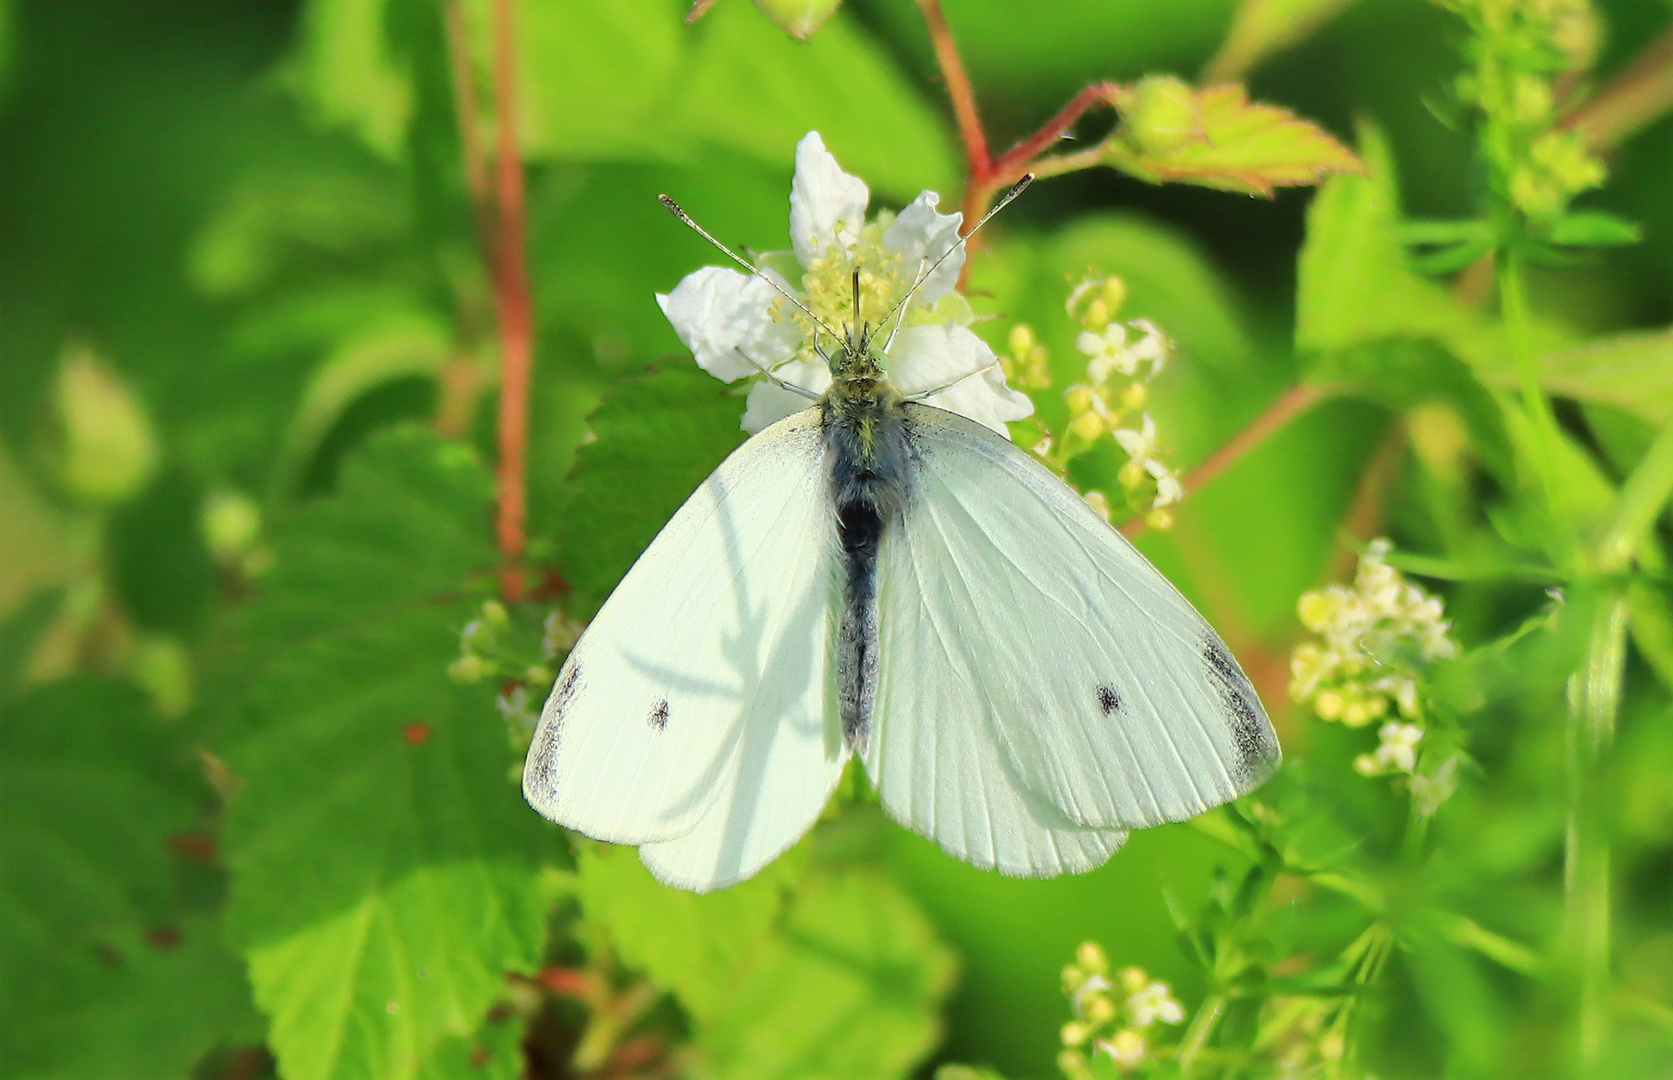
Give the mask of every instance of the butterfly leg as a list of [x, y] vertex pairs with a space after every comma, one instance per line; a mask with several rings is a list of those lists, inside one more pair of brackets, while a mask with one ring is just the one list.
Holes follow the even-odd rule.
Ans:
[[907, 396], [904, 400], [910, 402], [921, 402], [933, 395], [949, 389], [966, 380], [983, 374], [999, 366], [999, 360], [983, 365], [939, 386]]
[[736, 352], [771, 382], [780, 388], [814, 401], [822, 400], [822, 395], [798, 386], [786, 382], [775, 375], [765, 367], [742, 351], [741, 347], [735, 346]]

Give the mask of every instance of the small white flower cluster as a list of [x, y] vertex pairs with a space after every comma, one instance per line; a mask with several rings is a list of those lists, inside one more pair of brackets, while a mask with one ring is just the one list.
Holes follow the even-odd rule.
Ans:
[[493, 678], [505, 680], [495, 705], [506, 723], [512, 746], [526, 750], [538, 720], [540, 698], [553, 682], [555, 662], [572, 648], [585, 626], [554, 608], [543, 622], [538, 661], [533, 662], [508, 639], [513, 638], [511, 615], [500, 601], [489, 599], [482, 604], [477, 615], [460, 631], [460, 655], [447, 668], [448, 677], [457, 683], [470, 684]]
[[1303, 594], [1298, 603], [1299, 620], [1324, 641], [1302, 643], [1292, 652], [1290, 694], [1294, 701], [1311, 705], [1318, 718], [1358, 727], [1387, 716], [1392, 707], [1408, 720], [1422, 716], [1416, 677], [1435, 661], [1456, 657], [1458, 647], [1449, 635], [1450, 623], [1443, 619], [1443, 602], [1411, 583], [1385, 561], [1392, 545], [1385, 539], [1377, 539], [1362, 554], [1352, 588], [1333, 586]]
[[1186, 1016], [1167, 983], [1154, 980], [1141, 968], [1130, 966], [1115, 974], [1112, 980], [1106, 955], [1098, 944], [1086, 941], [1077, 951], [1076, 962], [1063, 968], [1063, 992], [1070, 997], [1074, 1018], [1064, 1025], [1059, 1036], [1064, 1047], [1057, 1061], [1068, 1080], [1089, 1080], [1095, 1075], [1086, 1048], [1105, 1056], [1121, 1071], [1131, 1071], [1151, 1060], [1153, 1053], [1147, 1031], [1157, 1023], [1178, 1025]]
[[[1156, 423], [1144, 407], [1148, 399], [1147, 382], [1161, 372], [1173, 353], [1170, 341], [1147, 318], [1122, 322], [1118, 317], [1127, 295], [1122, 278], [1090, 276], [1072, 288], [1065, 309], [1083, 323], [1075, 345], [1087, 357], [1086, 382], [1070, 386], [1064, 393], [1070, 411], [1069, 436], [1082, 444], [1074, 453], [1091, 445], [1107, 432], [1129, 457], [1117, 475], [1131, 509], [1147, 512], [1150, 526], [1164, 529], [1172, 524], [1170, 507], [1183, 500], [1184, 490], [1173, 470], [1160, 457]], [[1131, 426], [1137, 413], [1138, 426]]]
[[[793, 295], [827, 327], [840, 333], [868, 323], [881, 346], [894, 336], [884, 363], [890, 380], [902, 394], [978, 421], [1008, 438], [1006, 423], [1031, 415], [1033, 403], [1007, 385], [993, 350], [967, 327], [974, 317], [968, 302], [955, 289], [966, 255], [958, 237], [963, 215], [939, 213], [939, 195], [925, 190], [896, 216], [883, 211], [867, 222], [870, 193], [863, 180], [844, 172], [814, 131], [797, 144], [789, 223], [792, 251], [766, 253], [757, 263], [778, 287]], [[656, 296], [662, 310], [701, 368], [726, 382], [755, 377], [741, 426], [752, 434], [810, 405], [807, 398], [771, 380], [817, 395], [829, 388], [833, 376], [815, 346], [830, 354], [840, 346], [766, 280], [729, 267], [705, 267], [686, 276], [670, 294]], [[911, 299], [880, 327], [916, 283]], [[854, 272], [859, 274], [859, 311], [855, 311]]]
[[[1084, 379], [1063, 391], [1070, 416], [1061, 437], [1045, 436], [1032, 450], [1062, 472], [1070, 459], [1091, 448], [1108, 435], [1128, 457], [1118, 476], [1129, 511], [1145, 514], [1150, 527], [1164, 529], [1173, 525], [1172, 507], [1184, 498], [1184, 489], [1176, 473], [1162, 460], [1156, 423], [1146, 408], [1149, 381], [1162, 371], [1172, 355], [1172, 344], [1149, 319], [1119, 320], [1127, 288], [1121, 277], [1090, 275], [1072, 288], [1064, 307], [1083, 327], [1075, 340], [1077, 348], [1087, 359]], [[1007, 376], [1018, 385], [1039, 390], [1051, 384], [1046, 353], [1027, 324], [1018, 324], [1010, 334], [1011, 355], [1002, 359]], [[1106, 493], [1092, 489], [1083, 496], [1108, 521], [1113, 509]]]
[[1428, 734], [1418, 680], [1436, 661], [1454, 658], [1458, 651], [1440, 600], [1408, 581], [1386, 561], [1392, 545], [1385, 539], [1376, 539], [1361, 557], [1352, 588], [1332, 586], [1304, 594], [1298, 603], [1299, 618], [1323, 640], [1303, 642], [1292, 652], [1290, 694], [1293, 700], [1310, 706], [1320, 719], [1358, 728], [1381, 719], [1376, 750], [1355, 757], [1354, 770], [1366, 777], [1390, 775], [1407, 778], [1415, 808], [1422, 817], [1430, 817], [1456, 790], [1459, 758], [1454, 755], [1420, 773], [1421, 745]]

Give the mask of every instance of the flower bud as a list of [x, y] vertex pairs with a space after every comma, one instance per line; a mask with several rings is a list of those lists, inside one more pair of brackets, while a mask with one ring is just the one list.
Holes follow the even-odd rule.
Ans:
[[755, 0], [756, 8], [776, 26], [800, 42], [807, 42], [834, 14], [840, 4], [840, 0]]
[[1070, 424], [1070, 430], [1078, 437], [1088, 442], [1096, 440], [1105, 431], [1105, 424], [1103, 418], [1094, 411], [1085, 411], [1074, 417]]
[[1334, 721], [1341, 717], [1345, 703], [1343, 696], [1340, 692], [1332, 690], [1324, 690], [1317, 695], [1314, 705], [1316, 714], [1323, 720]]
[[490, 599], [483, 603], [481, 609], [482, 622], [490, 633], [498, 632], [509, 625], [509, 615], [503, 604], [497, 600]]
[[1083, 500], [1090, 506], [1107, 522], [1111, 520], [1112, 510], [1108, 499], [1103, 492], [1096, 490], [1089, 490], [1083, 494]]
[[1088, 1022], [1094, 1026], [1106, 1023], [1114, 1018], [1116, 1014], [1116, 1006], [1110, 998], [1103, 994], [1095, 994], [1089, 996], [1085, 1004], [1085, 1011]]
[[490, 665], [480, 657], [472, 654], [459, 657], [447, 668], [448, 677], [456, 683], [467, 684], [479, 682], [489, 673]]
[[1134, 491], [1144, 483], [1148, 475], [1142, 463], [1135, 458], [1124, 464], [1118, 472], [1118, 478], [1123, 488], [1129, 492]]
[[1060, 1031], [1060, 1039], [1062, 1044], [1067, 1047], [1074, 1047], [1084, 1044], [1090, 1035], [1090, 1031], [1087, 1025], [1079, 1021], [1071, 1020], [1063, 1025]]
[[1136, 966], [1128, 966], [1119, 973], [1117, 980], [1122, 990], [1129, 995], [1137, 993], [1148, 985], [1150, 980], [1148, 974], [1143, 968]]
[[1127, 411], [1134, 411], [1143, 407], [1147, 400], [1148, 394], [1146, 387], [1141, 383], [1135, 381], [1127, 386], [1121, 393], [1119, 400], [1123, 409]]
[[1108, 959], [1102, 947], [1095, 942], [1089, 941], [1082, 943], [1077, 950], [1076, 959], [1081, 968], [1091, 974], [1105, 974], [1108, 970]]
[[1135, 86], [1122, 93], [1118, 106], [1123, 116], [1122, 135], [1142, 151], [1157, 154], [1165, 154], [1190, 143], [1201, 141], [1206, 137], [1194, 90], [1184, 81], [1172, 76], [1152, 76], [1143, 79]]
[[1113, 313], [1109, 304], [1099, 295], [1093, 298], [1088, 304], [1082, 318], [1083, 325], [1093, 331], [1102, 331], [1111, 321]]
[[250, 549], [259, 536], [261, 525], [261, 510], [255, 500], [242, 492], [232, 489], [216, 489], [207, 494], [201, 511], [200, 524], [207, 547], [218, 562], [227, 563], [236, 560]]
[[1076, 385], [1070, 387], [1065, 393], [1064, 398], [1070, 412], [1071, 416], [1077, 416], [1091, 411], [1094, 406], [1094, 395], [1091, 389], [1083, 385]]
[[1020, 359], [1030, 358], [1037, 343], [1036, 335], [1030, 326], [1025, 323], [1017, 323], [1011, 329], [1008, 335], [1008, 345], [1012, 354]]
[[1166, 531], [1172, 528], [1175, 523], [1175, 517], [1172, 511], [1163, 507], [1158, 507], [1150, 511], [1146, 516], [1146, 522], [1149, 527], [1157, 531]]
[[69, 493], [90, 504], [108, 504], [122, 501], [139, 492], [155, 470], [159, 454], [155, 435], [142, 405], [125, 384], [84, 346], [67, 349], [59, 370], [56, 404], [62, 439], [59, 472]]
[[1104, 280], [1101, 289], [1101, 297], [1112, 313], [1118, 312], [1124, 304], [1127, 297], [1127, 288], [1123, 279], [1116, 275], [1111, 275]]

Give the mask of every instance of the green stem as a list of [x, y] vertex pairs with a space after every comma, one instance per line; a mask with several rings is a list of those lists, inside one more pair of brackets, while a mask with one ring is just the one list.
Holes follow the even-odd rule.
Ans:
[[1202, 1050], [1228, 1004], [1224, 994], [1214, 993], [1207, 998], [1197, 1012], [1182, 1039], [1179, 1052], [1178, 1062], [1181, 1076], [1188, 1076], [1195, 1059]]
[[1527, 418], [1532, 430], [1534, 465], [1539, 485], [1553, 519], [1561, 522], [1561, 489], [1556, 469], [1560, 435], [1549, 401], [1541, 390], [1536, 363], [1530, 339], [1530, 320], [1521, 259], [1512, 252], [1501, 250], [1498, 256], [1497, 276], [1500, 291], [1501, 313], [1509, 339]]
[[1673, 494], [1673, 420], [1664, 425], [1644, 457], [1629, 477], [1618, 495], [1598, 547], [1597, 556], [1599, 568], [1607, 574], [1623, 570], [1630, 564], [1634, 550]]
[[1602, 817], [1598, 765], [1613, 739], [1622, 686], [1629, 607], [1621, 594], [1614, 591], [1600, 597], [1592, 616], [1584, 666], [1569, 678], [1567, 732], [1570, 779], [1569, 815], [1565, 848], [1566, 938], [1577, 987], [1576, 1018], [1576, 1047], [1582, 1074], [1588, 1073], [1607, 1043], [1611, 954], [1610, 929], [1610, 846]]

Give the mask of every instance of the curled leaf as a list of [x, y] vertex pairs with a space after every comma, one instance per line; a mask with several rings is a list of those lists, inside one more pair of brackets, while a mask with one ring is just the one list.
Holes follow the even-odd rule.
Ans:
[[1100, 149], [1107, 164], [1151, 183], [1183, 182], [1270, 198], [1276, 187], [1313, 185], [1331, 174], [1364, 171], [1354, 154], [1321, 128], [1277, 106], [1250, 102], [1243, 87], [1233, 85], [1194, 89], [1172, 76], [1151, 76], [1134, 85], [1114, 88], [1109, 98], [1122, 117], [1122, 124]]

